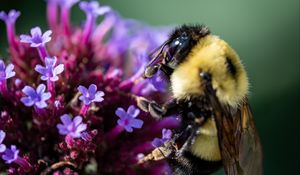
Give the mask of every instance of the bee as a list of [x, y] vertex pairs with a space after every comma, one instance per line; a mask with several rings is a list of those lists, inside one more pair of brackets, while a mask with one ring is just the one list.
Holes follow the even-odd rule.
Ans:
[[[179, 128], [174, 131], [173, 138], [167, 143], [159, 148], [159, 153], [155, 150], [157, 154], [166, 159], [172, 167], [174, 175], [193, 175], [210, 174], [218, 170], [223, 166], [227, 175], [259, 175], [263, 174], [262, 160], [262, 149], [259, 137], [255, 127], [253, 116], [250, 108], [247, 96], [248, 92], [248, 80], [246, 72], [237, 54], [225, 41], [214, 35], [212, 35], [207, 27], [202, 25], [184, 25], [175, 29], [170, 35], [168, 40], [150, 54], [151, 59], [146, 68], [144, 74], [144, 78], [149, 78], [155, 75], [158, 71], [162, 71], [170, 82], [170, 89], [173, 98], [162, 105], [142, 97], [137, 97], [137, 105], [143, 110], [150, 113], [152, 117], [159, 119], [167, 116], [174, 115], [178, 116], [181, 122]], [[155, 154], [151, 152], [150, 157], [155, 160]]]

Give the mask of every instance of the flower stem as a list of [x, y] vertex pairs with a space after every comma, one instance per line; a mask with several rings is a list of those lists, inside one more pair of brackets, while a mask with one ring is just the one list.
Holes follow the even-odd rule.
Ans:
[[88, 111], [89, 107], [89, 105], [84, 104], [81, 109], [80, 111], [80, 115], [84, 117], [85, 117]]
[[2, 94], [2, 95], [5, 99], [9, 99], [10, 95], [9, 96], [9, 91], [8, 91], [6, 82], [7, 81], [3, 80], [1, 81], [0, 82], [0, 94]]
[[68, 36], [69, 36], [71, 32], [70, 29], [71, 25], [70, 27], [70, 12], [69, 14], [70, 10], [69, 7], [65, 7], [65, 5], [61, 10], [61, 21], [62, 29], [65, 35]]
[[29, 172], [31, 170], [32, 166], [27, 160], [21, 157], [18, 157], [14, 162], [18, 164], [18, 165], [22, 167], [25, 172]]
[[104, 19], [96, 28], [92, 38], [93, 38], [93, 42], [97, 44], [101, 43], [104, 37], [109, 31], [113, 26], [114, 25], [116, 20], [114, 16], [112, 15], [106, 15]]
[[108, 141], [109, 142], [113, 141], [116, 137], [124, 131], [124, 128], [122, 126], [118, 125], [116, 126], [107, 133], [106, 137]]
[[10, 46], [11, 47], [16, 50], [17, 50], [17, 44], [15, 40], [15, 24], [10, 22], [6, 22], [7, 34], [7, 39]]
[[55, 99], [56, 94], [55, 90], [55, 86], [54, 82], [53, 82], [50, 80], [48, 80], [47, 83], [47, 87], [49, 91], [51, 94], [51, 98], [54, 99]]
[[35, 112], [39, 115], [38, 116], [42, 117], [46, 115], [46, 111], [44, 109], [36, 107], [35, 105], [34, 108]]
[[45, 57], [49, 56], [48, 55], [47, 51], [44, 45], [43, 45], [39, 47], [38, 46], [38, 51], [42, 61], [44, 62], [45, 58]]
[[84, 28], [82, 40], [83, 41], [82, 43], [84, 47], [89, 41], [91, 36], [91, 35], [93, 27], [94, 27], [95, 19], [92, 15], [88, 15], [87, 18], [85, 25], [85, 28]]
[[52, 0], [52, 1], [50, 0], [47, 5], [47, 14], [48, 24], [50, 28], [51, 28], [54, 32], [57, 27], [57, 6], [56, 2]]

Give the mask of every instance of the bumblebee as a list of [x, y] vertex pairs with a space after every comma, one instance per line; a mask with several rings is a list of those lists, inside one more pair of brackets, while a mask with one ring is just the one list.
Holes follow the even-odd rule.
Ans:
[[223, 166], [227, 175], [259, 175], [263, 174], [262, 160], [262, 150], [259, 137], [255, 127], [253, 116], [249, 106], [247, 97], [248, 91], [248, 80], [246, 72], [238, 56], [235, 52], [225, 41], [214, 35], [210, 34], [209, 30], [206, 26], [198, 25], [184, 25], [175, 29], [171, 34], [168, 40], [150, 54], [151, 60], [148, 64], [144, 73], [144, 77], [149, 78], [155, 75], [158, 71], [162, 71], [170, 81], [172, 98], [164, 104], [160, 104], [142, 97], [137, 97], [137, 104], [143, 110], [150, 113], [154, 117], [158, 119], [166, 116], [175, 115], [181, 119], [180, 127], [174, 131], [173, 138], [167, 143], [161, 147], [151, 153], [152, 159], [161, 159], [159, 156], [166, 159], [172, 167], [174, 175], [192, 175], [211, 174]]

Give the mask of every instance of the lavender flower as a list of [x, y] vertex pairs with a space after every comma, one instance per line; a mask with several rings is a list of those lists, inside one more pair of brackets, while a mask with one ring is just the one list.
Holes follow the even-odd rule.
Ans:
[[7, 14], [3, 11], [0, 12], [0, 19], [4, 21], [6, 25], [7, 35], [7, 37], [10, 47], [14, 49], [17, 49], [17, 44], [15, 40], [15, 22], [20, 15], [20, 12], [15, 10], [10, 10], [8, 14]]
[[16, 19], [20, 16], [20, 12], [15, 10], [10, 10], [7, 14], [3, 11], [0, 12], [0, 19], [6, 22], [15, 23]]
[[38, 47], [43, 46], [48, 42], [51, 40], [50, 34], [51, 36], [52, 32], [53, 31], [49, 30], [44, 33], [43, 34], [40, 28], [41, 27], [35, 27], [31, 29], [31, 36], [27, 35], [20, 35], [20, 41], [24, 43], [30, 43], [30, 46], [33, 47]]
[[43, 84], [40, 84], [35, 91], [31, 86], [25, 86], [22, 90], [22, 92], [28, 97], [22, 97], [21, 100], [25, 106], [31, 106], [35, 105], [36, 107], [41, 109], [47, 107], [47, 103], [45, 101], [49, 99], [50, 99], [51, 95], [49, 92], [45, 92], [46, 88], [47, 87]]
[[7, 67], [5, 65], [3, 60], [1, 58], [0, 60], [0, 82], [12, 77], [15, 76], [16, 73], [13, 71], [14, 67], [14, 65], [12, 64], [8, 64]]
[[16, 161], [18, 157], [19, 151], [16, 147], [15, 145], [11, 145], [11, 146], [10, 150], [9, 148], [7, 148], [2, 156], [2, 159], [6, 161], [5, 163], [10, 164], [15, 161]]
[[60, 134], [63, 135], [69, 135], [73, 138], [77, 138], [81, 137], [81, 132], [85, 131], [87, 127], [87, 125], [83, 123], [82, 122], [82, 117], [80, 116], [76, 116], [72, 121], [71, 118], [68, 114], [65, 114], [60, 117], [60, 118], [63, 124], [57, 124], [57, 128], [58, 128]]
[[[14, 146], [6, 148], [7, 152], [0, 155], [12, 163], [5, 166], [0, 166], [0, 172], [6, 171], [10, 174], [49, 174], [49, 170], [57, 174], [91, 174], [87, 170], [91, 159], [96, 168], [92, 174], [99, 174], [107, 175], [122, 174], [126, 175], [137, 174], [153, 175], [166, 173], [168, 168], [167, 162], [163, 161], [141, 165], [137, 163], [138, 154], [150, 152], [153, 148], [150, 142], [163, 128], [176, 128], [179, 122], [174, 118], [170, 117], [157, 121], [135, 107], [136, 103], [131, 95], [152, 96], [163, 102], [169, 97], [161, 92], [161, 79], [147, 80], [140, 79], [149, 60], [146, 56], [153, 49], [162, 44], [161, 36], [167, 36], [164, 32], [158, 31], [137, 21], [123, 18], [115, 11], [106, 6], [101, 6], [96, 2], [83, 2], [79, 6], [86, 14], [85, 27], [73, 26], [70, 20], [71, 7], [80, 0], [48, 0], [47, 7], [47, 18], [51, 30], [43, 33], [39, 27], [32, 28], [30, 35], [23, 35], [16, 37], [14, 30], [14, 24], [20, 13], [13, 10], [9, 15], [1, 13], [0, 18], [5, 20], [6, 24], [9, 48], [9, 57], [14, 65], [4, 65], [3, 60], [0, 64], [0, 83], [0, 123], [1, 129], [7, 128], [4, 135], [0, 130], [0, 151], [5, 150], [2, 142], [5, 136], [5, 143], [18, 143], [19, 150]], [[105, 15], [99, 26], [96, 19], [99, 15]], [[16, 75], [15, 81], [6, 83], [6, 79]], [[52, 169], [54, 164], [60, 164], [59, 169]], [[118, 108], [129, 105], [129, 109]], [[48, 86], [44, 85], [40, 81], [46, 81]], [[21, 152], [26, 153], [23, 157], [19, 156]], [[140, 128], [138, 132], [132, 132], [136, 128]], [[167, 136], [163, 136], [160, 140], [164, 141]], [[34, 111], [27, 107], [33, 105]], [[73, 117], [66, 114], [78, 114]], [[103, 90], [98, 92], [97, 88]], [[47, 165], [42, 163], [47, 161]]]
[[85, 11], [88, 15], [92, 15], [92, 16], [96, 17], [100, 15], [102, 15], [110, 11], [112, 9], [108, 6], [106, 6], [100, 7], [99, 2], [95, 1], [88, 2], [82, 1], [84, 2], [80, 2], [79, 7], [80, 5], [81, 10]]
[[133, 128], [141, 128], [144, 122], [141, 120], [135, 118], [139, 115], [140, 111], [140, 110], [135, 108], [132, 104], [128, 109], [127, 112], [122, 108], [118, 108], [115, 113], [120, 119], [117, 121], [119, 126], [121, 126], [128, 132], [132, 132], [133, 130]]
[[81, 43], [85, 44], [88, 43], [89, 40], [91, 35], [92, 35], [92, 31], [94, 27], [94, 25], [96, 21], [97, 16], [102, 15], [110, 11], [111, 9], [110, 7], [106, 6], [100, 7], [98, 2], [96, 1], [86, 2], [82, 1], [84, 2], [80, 2], [79, 7], [85, 12], [87, 17], [84, 30], [83, 33], [83, 42]]
[[162, 138], [156, 138], [152, 141], [152, 145], [155, 147], [159, 147], [171, 139], [172, 135], [172, 131], [168, 129], [165, 129], [165, 127], [162, 131]]
[[6, 146], [3, 144], [2, 143], [6, 135], [6, 133], [2, 130], [0, 130], [0, 153], [4, 152], [6, 150]]
[[58, 80], [58, 76], [57, 75], [62, 73], [64, 70], [64, 65], [62, 64], [57, 65], [59, 66], [55, 66], [56, 62], [57, 62], [57, 58], [56, 57], [50, 58], [52, 57], [46, 57], [45, 60], [45, 67], [44, 67], [40, 65], [36, 65], [35, 70], [41, 74], [41, 79], [45, 81], [48, 80], [53, 81], [53, 82]]
[[78, 88], [78, 91], [83, 94], [78, 98], [86, 105], [88, 105], [93, 102], [102, 102], [104, 99], [103, 100], [104, 92], [100, 91], [97, 91], [97, 86], [95, 84], [91, 84], [88, 89], [83, 86], [80, 85]]

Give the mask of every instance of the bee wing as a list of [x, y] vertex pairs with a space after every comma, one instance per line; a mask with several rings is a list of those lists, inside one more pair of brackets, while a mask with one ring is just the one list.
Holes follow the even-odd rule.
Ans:
[[259, 137], [257, 132], [255, 126], [252, 113], [248, 104], [247, 99], [242, 106], [238, 110], [232, 111], [226, 110], [219, 105], [221, 104], [217, 104], [218, 108], [215, 114], [216, 126], [217, 124], [218, 132], [219, 143], [225, 171], [227, 175], [263, 175], [262, 158], [262, 150]]
[[253, 174], [258, 175], [262, 175], [263, 173], [263, 160], [262, 147], [260, 141], [260, 139], [256, 130], [256, 129], [253, 117], [250, 107], [248, 103], [248, 100], [245, 101], [236, 117], [239, 118], [240, 121], [237, 129], [241, 133], [238, 140], [240, 141], [235, 144], [239, 147], [239, 163], [245, 175], [251, 175]]

